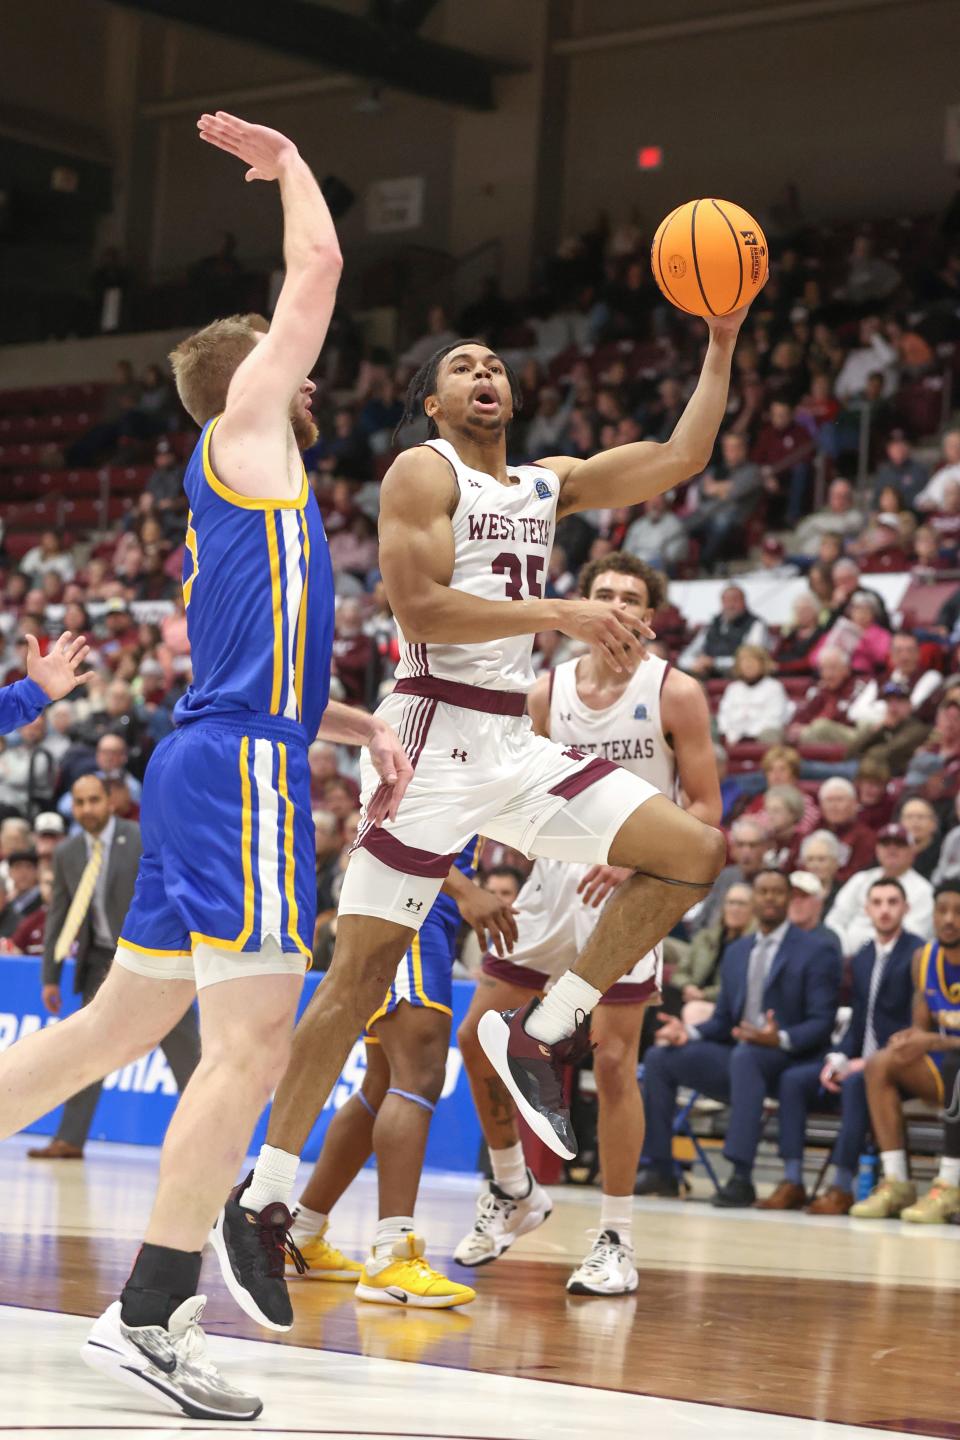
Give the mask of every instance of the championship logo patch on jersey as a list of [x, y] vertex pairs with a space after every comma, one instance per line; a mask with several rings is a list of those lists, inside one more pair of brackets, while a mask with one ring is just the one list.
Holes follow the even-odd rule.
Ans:
[[635, 708], [633, 718], [637, 720], [648, 720], [649, 718], [646, 704], [640, 703]]
[[536, 483], [536, 492], [539, 498], [543, 500], [551, 498], [552, 493], [549, 484], [542, 479], [538, 479]]

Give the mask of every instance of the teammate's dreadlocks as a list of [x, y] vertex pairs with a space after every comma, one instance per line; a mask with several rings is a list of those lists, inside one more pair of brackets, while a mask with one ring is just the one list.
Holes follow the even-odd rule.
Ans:
[[[409, 382], [405, 397], [405, 409], [394, 433], [394, 443], [402, 429], [422, 415], [425, 399], [436, 390], [437, 375], [440, 363], [448, 354], [465, 345], [486, 345], [486, 341], [475, 339], [457, 341], [440, 348], [418, 369]], [[522, 407], [522, 391], [517, 376], [508, 364], [500, 358], [510, 386], [514, 416]], [[428, 438], [438, 438], [439, 432], [435, 422], [431, 417], [428, 421]]]

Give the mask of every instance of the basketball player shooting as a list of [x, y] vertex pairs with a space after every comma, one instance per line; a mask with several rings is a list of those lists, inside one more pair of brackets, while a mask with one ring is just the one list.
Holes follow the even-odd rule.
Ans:
[[[316, 889], [307, 746], [315, 736], [369, 746], [376, 781], [371, 820], [395, 814], [411, 771], [397, 739], [385, 722], [328, 702], [334, 607], [332, 572], [318, 506], [307, 482], [300, 452], [315, 440], [309, 379], [333, 311], [342, 266], [337, 236], [319, 187], [291, 141], [277, 132], [222, 114], [199, 120], [200, 138], [246, 162], [248, 180], [277, 182], [283, 207], [286, 274], [272, 324], [245, 315], [217, 321], [180, 344], [171, 357], [180, 398], [202, 432], [183, 481], [190, 504], [183, 582], [195, 679], [175, 710], [176, 730], [156, 748], [146, 772], [142, 814], [143, 851], [135, 892], [110, 973], [92, 1003], [60, 1024], [29, 1036], [0, 1056], [0, 1134], [11, 1134], [92, 1082], [146, 1054], [199, 999], [203, 1056], [175, 1111], [164, 1141], [157, 1194], [145, 1238], [121, 1297], [95, 1323], [82, 1352], [86, 1362], [119, 1382], [194, 1419], [251, 1420], [262, 1411], [259, 1397], [234, 1388], [206, 1358], [198, 1291], [202, 1248], [248, 1146], [253, 1127], [285, 1067], [313, 931]], [[282, 1276], [289, 1215], [281, 1206], [260, 1218], [257, 1251]]]
[[[334, 961], [295, 1032], [290, 1068], [275, 1096], [266, 1138], [251, 1181], [240, 1186], [218, 1222], [219, 1251], [227, 1285], [253, 1316], [289, 1313], [285, 1285], [246, 1253], [253, 1215], [291, 1199], [301, 1150], [364, 1022], [381, 1003], [407, 947], [430, 911], [454, 859], [473, 833], [482, 833], [530, 856], [629, 869], [579, 958], [546, 995], [513, 1014], [487, 1013], [481, 1022], [480, 1041], [525, 1119], [548, 1145], [569, 1158], [577, 1149], [561, 1088], [562, 1066], [576, 1048], [600, 997], [708, 891], [725, 860], [724, 836], [615, 763], [535, 734], [526, 713], [534, 633], [554, 628], [597, 649], [625, 677], [631, 673], [652, 630], [601, 601], [541, 598], [557, 517], [596, 507], [630, 507], [680, 484], [706, 468], [726, 409], [732, 356], [745, 309], [707, 321], [710, 337], [699, 382], [668, 443], [636, 442], [582, 460], [564, 456], [514, 468], [506, 464], [506, 434], [518, 400], [518, 385], [501, 358], [476, 339], [439, 349], [410, 382], [406, 413], [427, 415], [431, 439], [399, 456], [382, 482], [379, 562], [402, 642], [395, 689], [377, 712], [406, 743], [415, 772], [394, 818], [377, 827], [367, 815], [343, 882]], [[368, 765], [363, 772], [365, 801], [376, 794], [377, 777]], [[400, 1232], [413, 1230], [411, 1216], [391, 1217]]]
[[[517, 900], [518, 945], [507, 956], [489, 952], [469, 1010], [457, 1035], [490, 1157], [493, 1179], [479, 1194], [475, 1224], [454, 1252], [459, 1264], [478, 1266], [494, 1261], [520, 1236], [536, 1228], [550, 1215], [551, 1202], [526, 1165], [517, 1122], [517, 1106], [479, 1044], [478, 1027], [484, 1014], [522, 1006], [567, 970], [597, 927], [606, 898], [631, 877], [630, 870], [538, 858]], [[538, 679], [527, 700], [535, 733], [616, 762], [672, 798], [682, 797], [688, 814], [711, 826], [719, 823], [722, 807], [707, 704], [700, 684], [656, 655], [641, 656], [628, 674], [614, 668], [602, 648], [594, 645], [585, 656], [568, 661]], [[644, 1109], [635, 1071], [646, 1005], [658, 994], [662, 980], [662, 946], [642, 955], [635, 951], [635, 964], [605, 993], [593, 1013], [591, 1026], [598, 1111], [598, 1145], [602, 1190], [599, 1228], [589, 1254], [568, 1279], [567, 1288], [573, 1294], [626, 1294], [638, 1288], [632, 1241], [633, 1189], [644, 1138]], [[619, 553], [590, 562], [580, 574], [580, 595], [608, 604], [631, 628], [650, 620], [666, 599], [666, 578], [633, 555]]]

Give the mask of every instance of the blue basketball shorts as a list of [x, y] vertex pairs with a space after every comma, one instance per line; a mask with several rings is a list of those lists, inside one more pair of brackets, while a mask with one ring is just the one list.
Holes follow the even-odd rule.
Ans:
[[456, 934], [449, 925], [428, 916], [400, 963], [393, 982], [382, 1005], [369, 1019], [365, 1039], [367, 1043], [379, 1043], [371, 1032], [378, 1021], [396, 1010], [403, 1000], [412, 1006], [438, 1010], [452, 1017], [452, 983]]
[[[146, 771], [141, 816], [143, 850], [133, 899], [118, 944], [118, 961], [134, 971], [158, 976], [156, 957], [169, 961], [166, 977], [193, 978], [193, 956], [198, 984], [206, 983], [200, 973], [200, 954], [212, 951], [222, 956], [218, 979], [255, 973], [303, 971], [311, 956], [316, 906], [315, 853], [306, 744], [301, 728], [292, 722], [267, 716], [242, 715], [210, 718], [180, 727], [157, 747]], [[242, 955], [262, 952], [265, 946], [279, 961], [275, 966], [243, 966]], [[235, 953], [238, 965], [223, 971], [222, 951]]]

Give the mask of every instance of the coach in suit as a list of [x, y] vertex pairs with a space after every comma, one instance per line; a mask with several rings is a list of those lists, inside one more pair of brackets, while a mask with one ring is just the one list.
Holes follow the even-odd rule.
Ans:
[[665, 1015], [656, 1046], [646, 1054], [644, 1081], [647, 1123], [646, 1153], [649, 1167], [638, 1176], [637, 1194], [677, 1194], [677, 1183], [672, 1170], [672, 1125], [678, 1088], [685, 1085], [731, 1105], [724, 1151], [733, 1168], [730, 1178], [712, 1199], [714, 1205], [725, 1208], [753, 1205], [756, 1197], [751, 1175], [761, 1132], [765, 1097], [776, 1094], [784, 1072], [826, 1051], [836, 1012], [842, 968], [838, 947], [824, 934], [809, 934], [788, 922], [789, 879], [779, 871], [761, 870], [753, 882], [754, 910], [759, 932], [733, 942], [722, 962], [720, 990], [714, 1015], [697, 1028]]
[[835, 1053], [785, 1071], [780, 1083], [780, 1150], [785, 1166], [784, 1178], [761, 1208], [798, 1209], [806, 1202], [802, 1181], [802, 1160], [808, 1110], [840, 1110], [842, 1124], [832, 1152], [834, 1171], [830, 1187], [808, 1208], [812, 1215], [846, 1215], [853, 1203], [853, 1182], [870, 1123], [863, 1070], [868, 1058], [887, 1044], [893, 1034], [910, 1026], [912, 1009], [912, 957], [924, 942], [903, 928], [908, 909], [907, 894], [899, 879], [882, 877], [872, 882], [865, 901], [875, 938], [862, 946], [852, 961], [852, 1013], [849, 1026]]
[[[43, 1004], [55, 1015], [61, 1010], [60, 972], [64, 961], [76, 942], [75, 989], [85, 1004], [90, 1003], [111, 967], [122, 925], [133, 896], [141, 850], [139, 826], [112, 816], [106, 787], [99, 775], [89, 774], [76, 780], [71, 790], [74, 817], [81, 830], [55, 850], [53, 891], [44, 934], [43, 973]], [[103, 1084], [97, 1081], [66, 1103], [57, 1135], [44, 1147], [28, 1150], [29, 1157], [39, 1159], [80, 1159]], [[161, 1045], [181, 1092], [199, 1060], [200, 1044], [196, 1018], [192, 1005]]]

